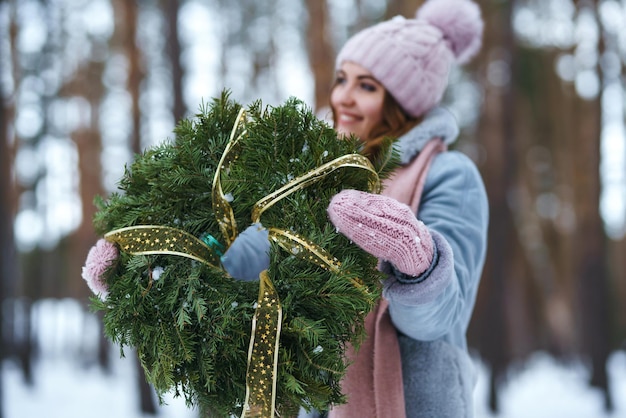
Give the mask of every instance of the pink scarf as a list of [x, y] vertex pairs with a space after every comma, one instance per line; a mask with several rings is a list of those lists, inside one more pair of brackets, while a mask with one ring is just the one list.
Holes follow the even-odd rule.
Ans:
[[[342, 392], [347, 395], [348, 403], [333, 407], [329, 413], [329, 418], [366, 418], [371, 417], [382, 418], [386, 417], [399, 418], [406, 418], [400, 351], [396, 330], [391, 320], [388, 310], [388, 301], [382, 297], [378, 304], [368, 315], [365, 320], [365, 329], [368, 336], [362, 344], [357, 354], [352, 347], [348, 347], [347, 358], [351, 363], [342, 382]], [[395, 170], [391, 177], [384, 182], [383, 195], [391, 197], [410, 206], [416, 214], [418, 208], [427, 173], [434, 156], [448, 147], [438, 138], [430, 140], [411, 163]]]

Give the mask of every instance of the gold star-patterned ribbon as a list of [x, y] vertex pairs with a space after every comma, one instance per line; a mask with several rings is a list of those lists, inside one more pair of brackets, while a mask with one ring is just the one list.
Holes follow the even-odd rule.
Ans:
[[248, 132], [244, 129], [238, 136], [237, 133], [240, 128], [240, 124], [245, 121], [245, 112], [242, 107], [239, 112], [230, 134], [230, 138], [222, 155], [214, 176], [212, 187], [212, 203], [215, 216], [227, 246], [233, 242], [237, 235], [237, 226], [233, 211], [223, 192], [221, 182], [221, 173], [229, 168], [230, 164], [238, 158], [238, 141]]
[[263, 198], [256, 203], [252, 211], [252, 222], [258, 222], [262, 213], [267, 209], [285, 197], [314, 183], [322, 179], [336, 170], [344, 168], [356, 168], [366, 170], [370, 176], [368, 185], [370, 191], [378, 193], [381, 187], [378, 175], [374, 169], [371, 163], [365, 156], [358, 154], [349, 154], [337, 158], [305, 174], [294, 179], [284, 186]]
[[[248, 358], [245, 401], [241, 418], [274, 418], [277, 375], [278, 351], [282, 320], [282, 309], [279, 298], [266, 270], [260, 273], [260, 284], [257, 305], [253, 319]], [[172, 227], [148, 225], [141, 225], [117, 229], [106, 234], [105, 239], [117, 243], [123, 251], [133, 254], [167, 254], [187, 257], [220, 269], [221, 244], [212, 236], [205, 242], [184, 231]], [[262, 213], [285, 197], [314, 183], [321, 180], [338, 169], [353, 168], [367, 170], [369, 191], [380, 192], [379, 176], [367, 158], [358, 154], [349, 154], [333, 160], [295, 179], [257, 202], [252, 211], [252, 223], [260, 222]], [[234, 241], [238, 233], [234, 213], [222, 189], [221, 175], [239, 155], [239, 141], [245, 134], [245, 111], [241, 109], [233, 126], [228, 143], [222, 155], [214, 176], [212, 187], [212, 200], [214, 213], [227, 247]], [[291, 254], [332, 272], [339, 271], [340, 261], [313, 242], [290, 231], [271, 227], [267, 229], [271, 239]], [[354, 279], [353, 284], [363, 290], [368, 290]]]
[[218, 254], [210, 247], [194, 236], [182, 230], [165, 226], [141, 225], [118, 229], [105, 234], [104, 238], [109, 241], [117, 243], [122, 251], [135, 255], [166, 254], [182, 256], [193, 259], [212, 266], [216, 267], [220, 265], [220, 260]]
[[242, 417], [255, 418], [274, 417], [275, 399], [277, 376], [278, 350], [282, 319], [282, 310], [277, 293], [265, 269], [260, 275], [260, 285], [256, 309], [252, 324], [252, 335], [249, 346], [248, 361], [246, 380], [246, 395]]

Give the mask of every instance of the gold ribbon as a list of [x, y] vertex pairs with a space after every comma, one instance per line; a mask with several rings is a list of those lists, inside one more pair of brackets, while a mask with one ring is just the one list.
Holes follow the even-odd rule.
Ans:
[[221, 182], [221, 172], [227, 170], [232, 162], [238, 158], [238, 141], [248, 132], [244, 129], [238, 136], [234, 136], [238, 133], [240, 123], [245, 120], [245, 110], [241, 108], [231, 131], [230, 138], [222, 155], [214, 176], [212, 187], [212, 203], [215, 216], [228, 248], [237, 236], [237, 226], [233, 211], [223, 192]]
[[[274, 418], [277, 376], [278, 352], [282, 320], [282, 306], [266, 269], [260, 273], [260, 283], [257, 304], [253, 318], [247, 365], [245, 401], [241, 418]], [[165, 226], [141, 225], [114, 230], [105, 235], [105, 239], [117, 243], [123, 251], [133, 254], [167, 254], [187, 257], [214, 267], [221, 266], [219, 251], [185, 231]], [[377, 173], [368, 159], [360, 154], [349, 154], [335, 159], [291, 181], [279, 189], [261, 199], [254, 205], [251, 217], [253, 223], [259, 222], [263, 212], [287, 196], [325, 178], [329, 174], [340, 168], [356, 168], [366, 170], [370, 177], [368, 184], [370, 191], [380, 192], [380, 181]], [[239, 155], [239, 140], [248, 132], [239, 125], [245, 121], [245, 110], [241, 108], [215, 173], [212, 186], [212, 201], [214, 213], [222, 234], [228, 246], [234, 241], [238, 233], [234, 212], [222, 190], [221, 175]], [[290, 231], [269, 227], [268, 232], [270, 238], [291, 254], [332, 272], [338, 272], [341, 263], [320, 246]], [[355, 286], [367, 291], [357, 280], [351, 280]]]
[[246, 395], [242, 417], [259, 418], [274, 417], [276, 384], [277, 380], [278, 348], [282, 322], [282, 309], [278, 295], [268, 275], [266, 269], [260, 273], [260, 285], [256, 309], [252, 322], [252, 335], [249, 346], [248, 361], [246, 380]]
[[378, 176], [371, 163], [365, 156], [358, 154], [349, 154], [337, 158], [299, 177], [294, 179], [284, 186], [258, 201], [253, 208], [252, 213], [252, 223], [258, 222], [262, 213], [274, 204], [285, 197], [314, 183], [322, 179], [334, 171], [341, 168], [357, 168], [367, 170], [370, 175], [369, 186], [369, 190], [378, 193], [381, 186]]
[[220, 261], [219, 257], [213, 249], [194, 236], [182, 230], [165, 226], [142, 225], [123, 228], [112, 231], [104, 235], [105, 239], [111, 242], [117, 243], [122, 251], [135, 255], [164, 254], [183, 256], [216, 267], [220, 265]]

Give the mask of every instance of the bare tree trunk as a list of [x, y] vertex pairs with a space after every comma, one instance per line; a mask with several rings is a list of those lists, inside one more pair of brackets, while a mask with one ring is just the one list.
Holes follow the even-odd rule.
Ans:
[[[32, 366], [32, 358], [31, 354], [33, 350], [32, 340], [30, 336], [30, 320], [31, 316], [30, 307], [30, 300], [24, 299], [24, 305], [29, 305], [22, 310], [21, 322], [16, 320], [16, 311], [20, 305], [17, 299], [19, 285], [24, 285], [14, 276], [13, 282], [4, 282], [3, 285], [11, 285], [9, 294], [12, 298], [8, 310], [11, 314], [12, 336], [11, 354], [17, 354], [25, 382], [29, 385], [33, 383]], [[17, 16], [19, 7], [16, 2], [10, 6], [9, 33], [9, 39], [12, 68], [11, 69], [14, 80], [20, 80], [23, 70], [20, 66], [19, 61], [20, 52], [17, 43], [19, 29]], [[13, 196], [9, 196], [6, 202], [10, 214], [16, 215], [17, 211], [19, 198], [23, 188], [17, 183], [10, 183], [14, 185]], [[15, 118], [15, 104], [6, 109], [6, 123]], [[15, 155], [19, 145], [19, 140], [16, 134], [11, 152], [10, 160], [15, 162]], [[14, 256], [13, 261], [15, 267], [20, 268], [18, 258]], [[12, 171], [5, 179], [12, 182], [13, 176]], [[7, 164], [5, 169], [11, 169], [12, 164]], [[25, 276], [20, 269], [21, 279]], [[9, 215], [8, 219], [12, 220], [13, 216]]]
[[314, 90], [315, 110], [318, 111], [323, 108], [328, 106], [330, 95], [330, 91], [334, 78], [334, 49], [330, 40], [329, 41], [330, 31], [328, 21], [327, 0], [306, 0], [306, 5], [309, 17], [309, 24], [307, 29], [308, 49], [308, 54], [314, 80]]
[[0, 171], [0, 195], [2, 199], [0, 206], [0, 418], [2, 417], [2, 399], [4, 398], [2, 382], [3, 370], [2, 365], [5, 358], [5, 337], [4, 327], [5, 285], [9, 281], [11, 266], [11, 262], [14, 258], [10, 255], [10, 248], [12, 248], [11, 219], [8, 212], [8, 200], [10, 184], [11, 165], [8, 156], [7, 132], [4, 108], [4, 98], [2, 90], [2, 85], [0, 84]]
[[141, 410], [144, 414], [155, 415], [157, 414], [156, 405], [153, 395], [152, 387], [147, 383], [145, 375], [145, 371], [141, 365], [138, 357], [135, 351], [134, 360], [135, 366], [137, 373], [137, 387], [140, 393], [140, 404]]
[[410, 18], [414, 17], [416, 10], [423, 4], [425, 0], [389, 0], [388, 2], [387, 9], [385, 15], [385, 19], [389, 19], [394, 17], [398, 15]]
[[601, 109], [599, 100], [587, 101], [579, 100], [576, 113], [584, 117], [574, 118], [578, 123], [578, 133], [575, 144], [578, 151], [575, 155], [577, 159], [577, 174], [575, 178], [577, 207], [579, 211], [576, 239], [578, 246], [575, 260], [576, 274], [580, 292], [579, 304], [580, 308], [581, 338], [584, 353], [590, 357], [592, 366], [591, 385], [600, 388], [604, 393], [606, 410], [613, 410], [613, 404], [610, 394], [606, 365], [610, 352], [611, 316], [609, 310], [610, 305], [608, 272], [606, 266], [607, 245], [599, 209], [600, 188], [599, 167], [599, 146], [601, 126]]
[[[136, 154], [142, 152], [141, 139], [140, 87], [144, 74], [141, 64], [141, 51], [136, 42], [139, 7], [137, 2], [118, 0], [113, 4], [116, 15], [116, 40], [125, 52], [129, 63], [129, 68], [127, 88], [131, 96], [131, 117], [132, 121], [131, 144], [132, 151]], [[152, 389], [147, 383], [144, 370], [139, 364], [139, 358], [135, 355], [136, 366], [138, 371], [137, 380], [140, 390], [140, 405], [142, 413], [156, 415], [156, 406], [151, 394]]]
[[15, 200], [13, 190], [13, 168], [8, 135], [8, 124], [2, 83], [0, 83], [0, 200], [0, 318], [0, 418], [3, 416], [3, 401], [4, 397], [2, 365], [6, 355], [5, 326], [5, 312], [8, 284], [13, 281], [15, 272], [15, 252], [12, 221], [14, 217], [13, 210]]
[[[66, 240], [68, 249], [67, 264], [70, 268], [64, 268], [70, 284], [70, 296], [85, 300], [90, 293], [88, 288], [80, 276], [81, 268], [90, 248], [95, 242], [97, 238], [92, 223], [96, 210], [93, 200], [95, 196], [104, 194], [101, 178], [102, 174], [101, 154], [102, 150], [102, 141], [99, 127], [100, 123], [100, 105], [105, 91], [102, 81], [104, 63], [90, 61], [86, 66], [77, 71], [75, 75], [61, 90], [62, 94], [71, 97], [83, 97], [89, 104], [90, 112], [86, 120], [88, 124], [84, 124], [70, 134], [78, 151], [79, 193], [81, 200], [82, 221], [74, 233]], [[57, 246], [62, 250], [65, 244]]]
[[[506, 306], [508, 298], [507, 283], [511, 283], [516, 277], [514, 261], [519, 253], [518, 239], [509, 205], [511, 192], [515, 189], [518, 164], [515, 147], [516, 135], [513, 129], [515, 94], [512, 85], [498, 86], [486, 84], [483, 115], [480, 121], [478, 135], [485, 147], [487, 154], [486, 164], [481, 168], [488, 192], [490, 204], [490, 222], [488, 236], [489, 246], [476, 311], [473, 317], [470, 342], [478, 347], [481, 355], [488, 365], [491, 373], [490, 382], [489, 405], [492, 411], [499, 411], [498, 388], [504, 377], [510, 358], [510, 351], [506, 320]], [[511, 71], [515, 68], [513, 36], [509, 24], [512, 5], [508, 4], [500, 10], [483, 10], [486, 25], [484, 44], [482, 55], [476, 60], [482, 74], [486, 74], [492, 60], [503, 60]], [[511, 51], [510, 55], [499, 55], [497, 51]]]
[[[611, 267], [611, 273], [613, 280], [613, 285], [616, 291], [615, 299], [618, 301], [626, 301], [626, 257], [623, 256], [626, 254], [626, 237], [622, 237], [620, 240], [612, 242], [610, 246], [610, 262], [608, 263]], [[616, 321], [614, 329], [621, 330], [616, 334], [616, 338], [622, 343], [621, 349], [626, 349], [626, 303], [615, 303], [615, 314]]]
[[129, 64], [129, 68], [127, 88], [131, 96], [132, 102], [131, 114], [132, 121], [131, 148], [134, 153], [140, 153], [142, 149], [141, 142], [141, 113], [140, 106], [141, 82], [144, 77], [141, 61], [142, 55], [136, 41], [137, 34], [138, 6], [138, 2], [126, 1], [122, 1], [123, 9], [122, 14], [124, 30], [122, 34], [122, 46], [126, 50], [126, 54]]
[[[100, 121], [100, 105], [105, 91], [102, 82], [104, 64], [96, 61], [90, 61], [87, 65], [78, 71], [60, 90], [60, 95], [70, 97], [84, 97], [89, 104], [90, 113], [83, 122], [89, 121], [88, 125], [84, 123], [71, 134], [78, 153], [79, 193], [81, 203], [82, 221], [76, 230], [68, 237], [60, 242], [53, 253], [63, 253], [61, 264], [53, 270], [65, 278], [68, 283], [69, 292], [62, 291], [54, 295], [54, 288], [47, 292], [58, 297], [63, 297], [69, 295], [85, 302], [90, 293], [88, 288], [80, 276], [82, 266], [89, 250], [97, 238], [92, 223], [96, 210], [93, 200], [96, 195], [105, 195], [101, 180], [102, 168], [100, 157], [102, 152], [102, 140], [99, 127]], [[100, 367], [106, 372], [110, 372], [109, 347], [103, 342], [99, 342], [97, 356]], [[49, 263], [59, 263], [59, 258], [46, 254]], [[105, 337], [100, 332], [100, 340]]]
[[163, 9], [165, 14], [168, 27], [168, 38], [167, 49], [171, 67], [173, 98], [173, 106], [172, 110], [175, 122], [180, 121], [185, 115], [186, 111], [186, 107], [183, 100], [182, 85], [182, 80], [184, 75], [184, 71], [181, 62], [181, 46], [178, 34], [178, 14], [180, 6], [180, 0], [163, 0]]
[[534, 151], [529, 149], [528, 155], [533, 155], [533, 166], [537, 167], [547, 163], [551, 168], [544, 170], [528, 169], [526, 177], [532, 179], [533, 198], [536, 202], [541, 195], [557, 196], [562, 208], [556, 218], [544, 219], [539, 226], [542, 233], [542, 247], [545, 254], [543, 264], [551, 264], [550, 271], [535, 278], [542, 293], [545, 316], [541, 321], [546, 332], [545, 340], [547, 347], [555, 356], [567, 357], [573, 355], [576, 350], [575, 312], [578, 305], [574, 299], [576, 294], [572, 261], [575, 257], [574, 250], [573, 228], [564, 218], [567, 209], [575, 206], [570, 191], [574, 186], [571, 182], [575, 175], [575, 155], [581, 151], [572, 145], [572, 139], [578, 128], [570, 122], [578, 117], [573, 111], [572, 103], [579, 100], [571, 84], [563, 82], [553, 69], [558, 56], [558, 51], [542, 50], [535, 50], [535, 56], [540, 68], [534, 78], [534, 96], [527, 104], [527, 114], [534, 119], [532, 134]]

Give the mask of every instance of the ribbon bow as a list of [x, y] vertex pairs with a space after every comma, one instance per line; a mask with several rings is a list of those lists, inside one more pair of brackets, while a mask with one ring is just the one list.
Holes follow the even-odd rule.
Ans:
[[[260, 283], [249, 345], [246, 381], [246, 396], [241, 418], [262, 417], [274, 417], [279, 343], [282, 319], [282, 309], [278, 295], [266, 270], [260, 273]], [[121, 250], [133, 255], [166, 254], [187, 257], [219, 269], [223, 246], [211, 235], [202, 240], [182, 230], [173, 227], [152, 225], [139, 225], [114, 230], [106, 234], [104, 238], [119, 245]], [[320, 180], [339, 168], [354, 168], [366, 170], [370, 176], [368, 188], [377, 193], [380, 189], [379, 177], [369, 160], [360, 154], [348, 154], [333, 160], [290, 181], [282, 187], [258, 201], [253, 207], [251, 217], [252, 223], [259, 222], [263, 212], [287, 196]], [[239, 142], [246, 134], [245, 123], [245, 111], [242, 107], [237, 117], [215, 173], [212, 186], [212, 201], [214, 213], [224, 240], [229, 247], [238, 234], [234, 213], [222, 189], [221, 175], [238, 156]], [[341, 263], [324, 249], [313, 242], [297, 234], [283, 229], [269, 227], [269, 238], [293, 255], [330, 271], [337, 272]], [[354, 285], [361, 287], [354, 279]]]

